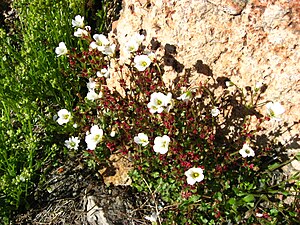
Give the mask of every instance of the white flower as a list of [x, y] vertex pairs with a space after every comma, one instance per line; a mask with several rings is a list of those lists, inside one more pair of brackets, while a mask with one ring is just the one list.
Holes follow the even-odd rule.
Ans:
[[225, 84], [227, 87], [231, 87], [235, 85], [234, 84], [232, 81], [226, 81]]
[[218, 116], [220, 114], [220, 110], [216, 107], [214, 107], [211, 111], [211, 115], [214, 117]]
[[110, 134], [111, 137], [115, 137], [116, 133], [115, 129], [114, 131], [113, 129]]
[[200, 168], [191, 168], [185, 172], [185, 174], [187, 177], [187, 183], [191, 185], [193, 185], [197, 182], [201, 182], [204, 178], [203, 170]]
[[167, 96], [160, 92], [153, 92], [150, 97], [150, 101], [147, 105], [147, 106], [150, 110], [150, 113], [156, 113], [154, 112], [160, 113], [165, 109], [163, 108], [169, 105], [167, 104], [171, 104], [171, 100], [172, 100], [170, 93]]
[[156, 58], [156, 54], [151, 51], [147, 49], [143, 52], [150, 58], [150, 60], [153, 62]]
[[130, 40], [130, 41], [126, 43], [125, 48], [125, 52], [126, 50], [127, 54], [129, 53], [133, 53], [137, 51], [139, 47], [139, 43], [134, 40]]
[[258, 90], [263, 86], [263, 82], [256, 82], [255, 87], [256, 92]]
[[91, 78], [90, 77], [88, 84], [87, 82], [87, 87], [89, 92], [88, 92], [86, 97], [88, 98], [86, 99], [93, 101], [98, 99], [102, 97], [102, 92], [98, 92], [100, 93], [98, 95], [95, 91], [96, 86], [97, 88], [97, 83]]
[[58, 117], [57, 121], [59, 125], [61, 125], [69, 122], [72, 117], [71, 118], [71, 113], [66, 109], [62, 109], [58, 111]]
[[77, 150], [79, 145], [80, 141], [78, 137], [73, 137], [72, 135], [72, 137], [65, 141], [65, 146], [69, 149], [73, 149]]
[[263, 214], [261, 213], [256, 213], [255, 216], [259, 218], [263, 217]]
[[147, 105], [147, 106], [149, 109], [150, 113], [152, 113], [153, 114], [157, 112], [157, 113], [161, 113], [164, 109], [163, 107], [160, 107], [153, 103], [154, 102], [149, 102]]
[[102, 51], [103, 54], [110, 56], [114, 55], [116, 46], [117, 45], [113, 44], [109, 46], [105, 46], [103, 50]]
[[181, 95], [181, 96], [176, 99], [181, 100], [183, 100], [181, 101], [188, 102], [190, 99], [191, 101], [192, 95], [191, 91], [186, 91], [186, 92]]
[[77, 128], [78, 126], [77, 122], [76, 124], [75, 122], [73, 125], [74, 128]]
[[135, 66], [138, 71], [144, 71], [151, 63], [151, 59], [146, 55], [138, 55], [136, 56], [135, 56], [134, 60]]
[[165, 99], [165, 101], [166, 111], [169, 112], [174, 106], [174, 100], [172, 98], [172, 93], [168, 93]]
[[158, 216], [157, 213], [154, 212], [150, 215], [152, 216], [145, 216], [145, 219], [155, 224], [157, 220]]
[[152, 62], [156, 59], [156, 57], [155, 53], [151, 52], [150, 52], [148, 53], [147, 54], [147, 55], [150, 59]]
[[155, 92], [151, 94], [150, 98], [150, 102], [152, 102], [156, 105], [160, 107], [161, 106], [167, 106], [170, 102], [172, 94], [170, 92], [167, 96], [160, 92]]
[[137, 42], [139, 46], [141, 43], [142, 43], [145, 38], [145, 36], [138, 33], [137, 33], [133, 36], [132, 36], [131, 40]]
[[84, 17], [79, 16], [81, 15], [76, 15], [74, 21], [72, 18], [72, 26], [75, 27], [83, 28], [84, 26]]
[[245, 143], [242, 148], [242, 149], [239, 150], [239, 152], [242, 156], [244, 158], [249, 157], [253, 157], [255, 156], [255, 152], [253, 150], [249, 145]]
[[96, 49], [100, 51], [104, 51], [105, 49], [105, 47], [109, 46], [110, 43], [109, 42], [107, 38], [102, 34], [96, 34], [94, 35], [93, 36], [93, 37], [95, 41], [90, 44], [90, 46], [92, 49]]
[[143, 146], [144, 146], [148, 145], [149, 141], [148, 142], [148, 137], [147, 135], [143, 133], [139, 133], [137, 137], [136, 135], [134, 138], [134, 142]]
[[64, 55], [66, 55], [68, 52], [67, 48], [64, 42], [60, 42], [58, 47], [56, 47], [55, 52], [57, 55], [57, 57]]
[[89, 82], [87, 83], [87, 87], [89, 91], [91, 91], [95, 89], [97, 85], [97, 83], [91, 78], [89, 78]]
[[160, 92], [155, 92], [151, 94], [150, 101], [147, 105], [147, 106], [152, 114], [158, 112], [156, 113], [161, 113], [165, 108], [167, 112], [169, 112], [171, 108], [172, 109], [174, 105], [174, 100], [172, 99], [172, 95], [173, 94], [169, 93], [166, 95]]
[[156, 137], [154, 141], [154, 145], [153, 147], [154, 151], [158, 153], [163, 154], [167, 153], [169, 144], [170, 142], [170, 138], [166, 135], [165, 135], [161, 137], [160, 136]]
[[87, 145], [87, 148], [91, 150], [94, 150], [99, 142], [103, 139], [103, 130], [98, 127], [98, 125], [93, 125], [90, 130], [90, 134], [89, 134], [85, 137], [85, 141]]
[[267, 112], [268, 114], [271, 118], [272, 119], [276, 121], [280, 121], [282, 119], [279, 116], [285, 112], [285, 110], [283, 106], [278, 102], [270, 102], [266, 104]]
[[91, 101], [97, 100], [98, 99], [102, 97], [102, 93], [101, 91], [98, 95], [95, 91], [96, 90], [90, 90], [87, 94], [86, 98]]
[[108, 69], [106, 68], [101, 69], [99, 72], [98, 70], [96, 74], [97, 76], [98, 77], [102, 77], [109, 78], [110, 74]]
[[77, 37], [81, 37], [88, 36], [88, 32], [86, 30], [79, 28], [74, 32], [74, 36]]

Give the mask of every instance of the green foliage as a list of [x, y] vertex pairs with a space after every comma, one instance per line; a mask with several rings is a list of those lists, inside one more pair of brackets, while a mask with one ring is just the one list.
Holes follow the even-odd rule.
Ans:
[[25, 200], [31, 193], [33, 186], [38, 182], [40, 167], [54, 154], [56, 149], [52, 148], [54, 131], [51, 127], [52, 116], [49, 112], [54, 109], [48, 107], [58, 104], [72, 106], [74, 96], [80, 87], [76, 79], [66, 78], [67, 74], [62, 74], [62, 70], [68, 72], [67, 61], [57, 59], [54, 51], [60, 41], [64, 41], [69, 45], [74, 44], [69, 37], [73, 35], [73, 31], [70, 27], [71, 20], [75, 15], [84, 13], [84, 2], [79, 0], [59, 0], [53, 1], [21, 0], [14, 2], [12, 7], [16, 10], [18, 16], [15, 21], [14, 34], [7, 34], [4, 29], [0, 30], [0, 114], [0, 209], [0, 224], [8, 223], [12, 211], [19, 209], [26, 209], [30, 204]]
[[[21, 0], [23, 1], [16, 1], [14, 6], [18, 13], [20, 19], [15, 25], [21, 27], [20, 39], [16, 41], [19, 47], [13, 51], [8, 53], [10, 57], [13, 61], [6, 61], [4, 69], [10, 68], [9, 74], [11, 74], [11, 83], [18, 81], [20, 84], [20, 88], [26, 96], [31, 98], [30, 101], [34, 101], [37, 99], [53, 99], [61, 104], [71, 104], [71, 94], [76, 83], [72, 84], [66, 81], [65, 77], [67, 74], [62, 75], [61, 70], [65, 69], [66, 61], [62, 62], [56, 59], [54, 51], [59, 42], [64, 41], [68, 45], [72, 44], [69, 37], [73, 35], [72, 29], [70, 28], [71, 20], [78, 12], [82, 12], [82, 1], [45, 1], [47, 2]], [[7, 87], [10, 92], [17, 92], [14, 86], [8, 84]], [[11, 45], [10, 48], [16, 47]], [[9, 45], [7, 42], [3, 44]]]
[[96, 13], [96, 31], [105, 32], [105, 33], [110, 31], [112, 26], [112, 22], [117, 20], [119, 15], [119, 11], [121, 10], [121, 1], [115, 0], [103, 0], [98, 4], [102, 4], [101, 5]]
[[[31, 117], [27, 115], [34, 112], [28, 112], [25, 107], [19, 114], [13, 116], [11, 110], [1, 101], [1, 108], [4, 108], [1, 112], [0, 137], [0, 154], [1, 152], [0, 169], [1, 178], [0, 185], [0, 207], [1, 214], [8, 213], [9, 209], [18, 208], [20, 204], [27, 204], [22, 200], [28, 195], [27, 191], [32, 185], [32, 181], [34, 178], [34, 173], [33, 175], [35, 165], [34, 160], [36, 148], [37, 137], [33, 135], [33, 124], [31, 124]], [[24, 113], [24, 117], [21, 113]]]

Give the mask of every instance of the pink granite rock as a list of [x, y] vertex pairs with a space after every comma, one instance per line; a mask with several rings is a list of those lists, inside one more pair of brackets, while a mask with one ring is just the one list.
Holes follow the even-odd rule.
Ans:
[[[163, 57], [165, 53], [165, 46], [168, 44], [177, 48], [174, 56], [177, 62], [184, 67], [176, 71], [172, 65], [165, 65], [165, 79], [170, 80], [190, 69], [194, 79], [206, 80], [208, 76], [212, 76], [216, 79], [222, 77], [226, 77], [241, 87], [254, 86], [258, 81], [268, 85], [263, 99], [281, 102], [286, 110], [281, 124], [285, 123], [291, 128], [278, 139], [293, 148], [299, 147], [300, 95], [300, 5], [299, 0], [210, 0], [123, 0], [123, 7], [120, 18], [114, 25], [114, 34], [120, 43], [121, 55], [123, 55], [122, 48], [130, 36], [142, 29], [147, 33], [145, 42], [149, 44], [154, 37], [162, 45], [156, 52]], [[266, 128], [271, 131], [275, 125]], [[264, 107], [260, 113], [265, 113]]]

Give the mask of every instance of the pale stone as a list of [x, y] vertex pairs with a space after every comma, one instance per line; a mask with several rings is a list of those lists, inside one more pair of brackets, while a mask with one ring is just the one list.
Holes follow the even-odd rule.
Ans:
[[296, 170], [300, 171], [300, 162], [297, 160], [293, 160], [291, 163], [291, 164], [295, 170]]
[[96, 204], [97, 200], [95, 196], [84, 196], [84, 204], [86, 208], [87, 215], [87, 221], [88, 221], [90, 225], [100, 225], [98, 224], [105, 225], [109, 225], [105, 216], [102, 208], [101, 208]]

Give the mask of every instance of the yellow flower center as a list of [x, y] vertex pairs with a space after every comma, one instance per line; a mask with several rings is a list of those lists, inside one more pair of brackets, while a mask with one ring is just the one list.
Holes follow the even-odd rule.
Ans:
[[71, 147], [75, 147], [76, 145], [76, 143], [75, 142], [71, 142], [70, 145]]
[[147, 62], [146, 61], [142, 61], [144, 62], [141, 62], [141, 66], [146, 67], [147, 66]]
[[94, 141], [98, 141], [100, 137], [99, 133], [98, 135], [95, 135], [94, 137]]
[[166, 140], [165, 142], [164, 140], [161, 144], [162, 148], [166, 148], [167, 144]]
[[193, 172], [192, 175], [193, 178], [196, 178], [200, 176], [200, 174], [196, 172]]

